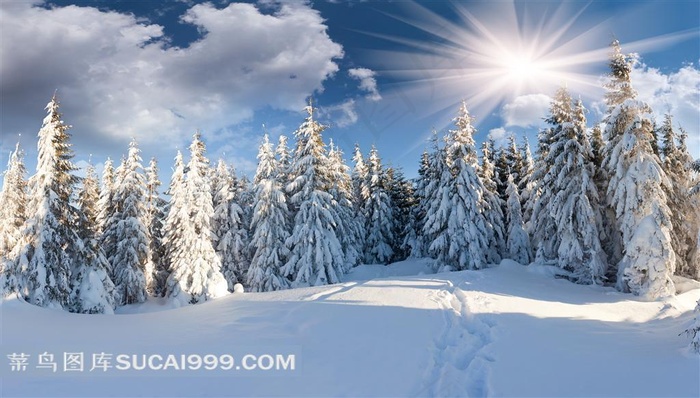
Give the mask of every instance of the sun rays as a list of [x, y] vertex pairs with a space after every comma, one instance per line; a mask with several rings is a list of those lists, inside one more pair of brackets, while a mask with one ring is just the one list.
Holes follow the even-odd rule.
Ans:
[[[579, 3], [519, 3], [498, 1], [489, 3], [452, 4], [451, 15], [441, 15], [414, 2], [402, 3], [405, 10], [401, 15], [389, 15], [431, 39], [421, 40], [403, 37], [369, 34], [395, 43], [403, 49], [394, 51], [378, 50], [371, 53], [382, 75], [403, 82], [394, 86], [394, 91], [423, 102], [422, 117], [430, 117], [455, 107], [458, 101], [465, 99], [477, 117], [489, 115], [518, 96], [530, 94], [550, 94], [563, 85], [568, 86], [571, 92], [590, 100], [601, 98], [601, 77], [606, 71], [609, 48], [617, 21], [586, 13], [587, 6]], [[694, 30], [647, 38], [630, 43], [623, 43], [625, 51], [648, 51], [698, 34]]]

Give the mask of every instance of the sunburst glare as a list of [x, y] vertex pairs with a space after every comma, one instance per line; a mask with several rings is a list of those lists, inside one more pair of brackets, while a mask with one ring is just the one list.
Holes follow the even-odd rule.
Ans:
[[[579, 3], [519, 3], [498, 1], [490, 3], [453, 4], [451, 18], [440, 15], [414, 2], [403, 3], [406, 13], [390, 16], [433, 37], [430, 41], [366, 33], [403, 46], [403, 50], [370, 52], [383, 75], [403, 82], [395, 87], [395, 94], [424, 101], [426, 105], [421, 107], [424, 117], [432, 117], [446, 110], [452, 111], [458, 101], [465, 99], [475, 115], [488, 115], [504, 104], [521, 95], [534, 94], [551, 94], [562, 85], [568, 86], [571, 92], [586, 99], [599, 99], [602, 93], [601, 76], [605, 73], [609, 54], [609, 44], [614, 36], [614, 21], [585, 14], [586, 6]], [[645, 39], [629, 43], [623, 43], [625, 51], [645, 52], [697, 35], [697, 31], [693, 30]]]

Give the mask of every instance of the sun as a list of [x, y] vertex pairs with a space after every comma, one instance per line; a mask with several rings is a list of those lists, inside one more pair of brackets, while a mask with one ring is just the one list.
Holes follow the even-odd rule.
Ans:
[[509, 81], [509, 85], [516, 91], [522, 91], [523, 88], [531, 84], [537, 86], [542, 80], [547, 78], [546, 76], [547, 68], [529, 55], [523, 54], [511, 54], [509, 53], [496, 60], [496, 63], [500, 64], [500, 68], [495, 68], [494, 75], [502, 74], [505, 79]]
[[506, 67], [509, 75], [512, 79], [521, 81], [526, 78], [531, 77], [539, 73], [538, 67], [535, 62], [531, 59], [527, 57], [521, 56], [516, 57], [512, 57], [505, 60], [507, 63]]

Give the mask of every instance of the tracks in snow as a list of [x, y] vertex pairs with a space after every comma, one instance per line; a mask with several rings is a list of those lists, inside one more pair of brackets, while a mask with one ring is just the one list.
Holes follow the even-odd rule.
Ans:
[[485, 397], [490, 395], [489, 379], [490, 375], [490, 364], [495, 360], [490, 353], [489, 345], [492, 341], [492, 328], [494, 324], [490, 320], [475, 316], [470, 310], [469, 299], [463, 290], [447, 281], [447, 287], [434, 293], [433, 299], [443, 308], [445, 327], [443, 331], [433, 342], [433, 358], [426, 372], [424, 383], [418, 395], [436, 397]]

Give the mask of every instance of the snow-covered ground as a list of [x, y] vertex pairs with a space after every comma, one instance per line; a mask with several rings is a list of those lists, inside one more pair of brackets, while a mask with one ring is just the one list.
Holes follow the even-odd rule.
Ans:
[[[200, 305], [176, 308], [161, 300], [121, 309], [118, 315], [80, 315], [34, 307], [13, 299], [2, 304], [2, 331], [1, 396], [419, 396], [700, 396], [700, 359], [687, 351], [687, 338], [679, 334], [691, 320], [700, 289], [693, 289], [665, 301], [645, 302], [607, 288], [576, 285], [554, 277], [550, 269], [507, 262], [487, 270], [432, 274], [426, 260], [411, 260], [386, 267], [375, 265], [358, 267], [340, 285], [275, 292], [236, 294]], [[238, 362], [244, 354], [295, 355], [295, 369], [286, 371], [202, 370], [119, 371], [115, 369], [89, 371], [94, 354], [105, 353], [114, 355], [125, 354], [216, 354], [231, 354]], [[84, 352], [84, 372], [63, 372], [63, 352]], [[26, 371], [12, 371], [6, 355], [14, 353], [30, 354]], [[39, 353], [54, 354], [59, 370], [36, 369]]]

